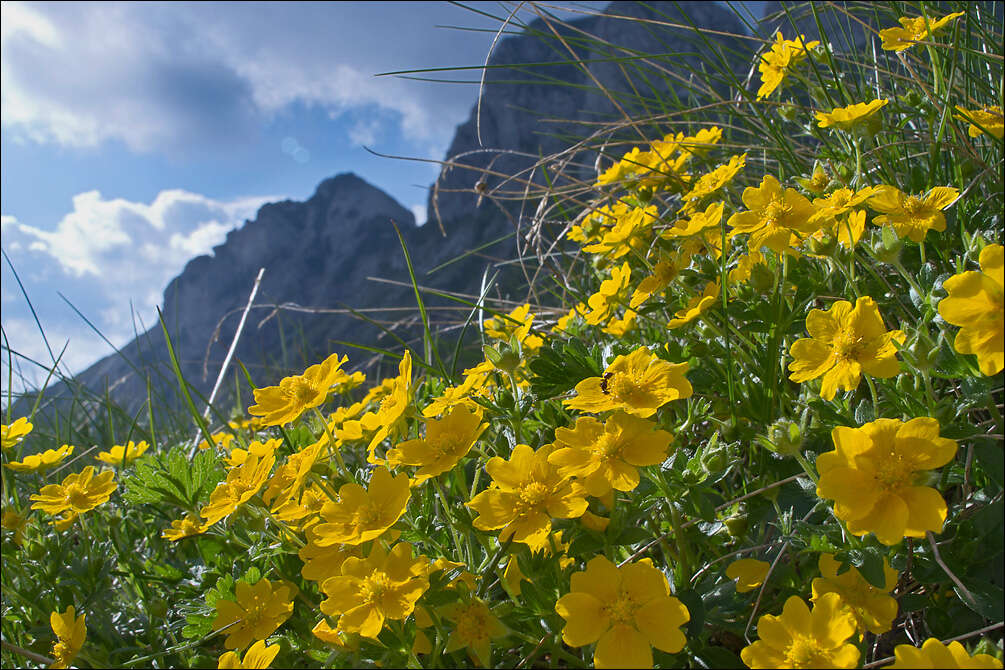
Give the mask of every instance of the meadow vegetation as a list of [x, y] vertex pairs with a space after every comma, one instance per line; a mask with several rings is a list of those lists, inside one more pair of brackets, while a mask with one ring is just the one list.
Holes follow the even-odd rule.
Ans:
[[[487, 198], [528, 197], [535, 215], [518, 233], [527, 297], [510, 309], [483, 297], [470, 301], [464, 330], [478, 330], [479, 364], [458, 370], [457, 330], [439, 334], [413, 275], [424, 337], [385, 354], [397, 366], [380, 379], [352, 367], [357, 351], [338, 352], [247, 399], [229, 416], [206, 419], [190, 397], [189, 413], [165, 427], [94, 404], [104, 429], [81, 435], [71, 423], [7, 414], [3, 429], [2, 665], [149, 667], [830, 667], [1002, 667], [1003, 590], [1003, 41], [1000, 3], [859, 3], [852, 7], [787, 6], [776, 34], [750, 38], [754, 59], [738, 76], [722, 51], [706, 53], [701, 70], [674, 74], [658, 57], [621, 50], [615, 58], [630, 76], [645, 65], [674, 78], [675, 98], [620, 100], [649, 112], [598, 124], [568, 154], [543, 158], [513, 192], [489, 191]], [[797, 29], [798, 18], [825, 33], [811, 40]]]

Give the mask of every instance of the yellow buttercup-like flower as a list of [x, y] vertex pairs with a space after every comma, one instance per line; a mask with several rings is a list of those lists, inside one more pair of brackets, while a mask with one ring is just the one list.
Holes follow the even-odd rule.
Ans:
[[641, 249], [648, 244], [652, 227], [658, 219], [658, 210], [656, 206], [643, 207], [633, 207], [617, 217], [612, 226], [604, 232], [600, 240], [583, 247], [583, 252], [598, 254], [609, 254], [610, 258], [615, 259], [622, 257], [634, 249]]
[[894, 341], [902, 342], [905, 336], [901, 330], [887, 331], [874, 301], [871, 297], [865, 296], [857, 300], [854, 309], [848, 301], [836, 301], [828, 311], [813, 309], [807, 317], [805, 325], [811, 337], [798, 340], [789, 348], [793, 359], [789, 366], [791, 380], [800, 383], [822, 376], [821, 397], [830, 401], [839, 389], [850, 390], [857, 389], [862, 373], [879, 378], [895, 377], [900, 372]]
[[363, 430], [373, 433], [368, 449], [370, 462], [376, 463], [375, 450], [382, 440], [388, 437], [394, 438], [400, 431], [405, 421], [407, 411], [411, 406], [412, 376], [412, 365], [410, 351], [406, 350], [398, 366], [399, 376], [384, 381], [388, 384], [387, 392], [382, 396], [377, 412], [368, 412], [362, 416], [359, 422]]
[[51, 652], [54, 662], [49, 668], [68, 668], [77, 654], [81, 649], [86, 638], [85, 613], [75, 617], [75, 610], [73, 606], [68, 606], [64, 613], [52, 612], [50, 616], [50, 624], [57, 637]]
[[115, 445], [108, 451], [102, 451], [96, 456], [97, 460], [116, 466], [130, 463], [140, 457], [149, 447], [146, 441], [142, 441], [137, 444], [130, 440], [125, 446], [119, 445]]
[[13, 540], [16, 545], [23, 546], [23, 539], [24, 529], [27, 525], [28, 521], [28, 517], [20, 514], [14, 509], [10, 507], [4, 507], [0, 519], [0, 527], [13, 533]]
[[866, 580], [854, 566], [849, 567], [844, 573], [838, 574], [840, 563], [830, 554], [820, 554], [818, 565], [822, 576], [812, 581], [812, 600], [815, 602], [826, 593], [836, 592], [853, 612], [859, 632], [864, 634], [867, 630], [878, 635], [891, 630], [893, 621], [896, 617], [898, 610], [897, 601], [888, 594], [897, 585], [898, 573], [890, 567], [888, 561], [884, 558], [884, 576], [885, 582], [883, 588], [876, 587]]
[[916, 242], [923, 242], [928, 230], [943, 231], [946, 226], [943, 210], [950, 206], [959, 196], [959, 190], [952, 187], [934, 187], [925, 196], [907, 195], [891, 185], [879, 186], [877, 193], [869, 201], [869, 207], [882, 214], [874, 218], [873, 223], [879, 226], [889, 224], [900, 237], [907, 237]]
[[919, 417], [906, 422], [894, 419], [880, 419], [857, 428], [838, 426], [831, 433], [836, 450], [819, 455], [816, 462], [820, 477], [817, 487], [817, 496], [835, 501], [834, 514], [846, 523], [849, 533], [861, 536], [874, 531], [878, 540], [887, 545], [897, 544], [905, 537], [924, 537], [926, 531], [941, 532], [947, 513], [946, 503], [937, 490], [925, 485], [928, 471], [941, 467], [953, 459], [957, 450], [957, 442], [939, 436], [939, 421], [928, 417]]
[[323, 547], [338, 543], [356, 545], [381, 536], [403, 515], [410, 495], [408, 474], [401, 474], [393, 478], [386, 467], [380, 466], [375, 469], [366, 489], [355, 483], [347, 483], [340, 488], [338, 500], [326, 503], [322, 510], [323, 523], [315, 527], [316, 544]]
[[865, 212], [856, 208], [864, 204], [879, 190], [875, 187], [867, 187], [857, 191], [846, 188], [839, 188], [824, 198], [814, 199], [813, 204], [816, 211], [811, 219], [812, 223], [822, 228], [813, 236], [822, 237], [825, 232], [837, 239], [843, 246], [850, 248], [857, 244], [864, 231], [866, 218]]
[[49, 449], [43, 452], [26, 456], [19, 462], [15, 460], [4, 465], [6, 467], [17, 472], [25, 473], [32, 472], [43, 472], [59, 464], [74, 452], [74, 446], [65, 444], [57, 449]]
[[588, 504], [581, 486], [560, 475], [557, 467], [548, 461], [552, 448], [548, 444], [537, 451], [526, 445], [516, 445], [509, 460], [493, 456], [484, 467], [493, 479], [493, 486], [475, 496], [466, 505], [480, 514], [472, 523], [479, 530], [502, 530], [499, 537], [501, 543], [509, 539], [526, 544], [535, 550], [541, 548], [548, 538], [552, 518], [577, 518], [586, 511]]
[[970, 122], [968, 133], [970, 137], [975, 138], [986, 132], [999, 139], [1005, 137], [1005, 116], [1001, 107], [997, 106], [974, 110], [969, 110], [956, 105], [955, 109], [960, 113], [953, 117], [957, 119]]
[[765, 175], [759, 187], [746, 187], [742, 194], [742, 201], [749, 210], [732, 214], [727, 223], [732, 227], [729, 237], [745, 233], [751, 234], [747, 245], [752, 252], [766, 246], [779, 254], [797, 245], [802, 239], [815, 230], [815, 225], [809, 221], [816, 211], [809, 200], [794, 189], [784, 189], [773, 175]]
[[770, 562], [747, 558], [734, 561], [728, 566], [725, 572], [726, 576], [736, 582], [736, 592], [741, 593], [748, 592], [760, 586], [766, 578], [770, 567]]
[[265, 483], [275, 463], [275, 451], [280, 442], [277, 438], [264, 443], [253, 442], [249, 447], [249, 452], [245, 460], [239, 465], [231, 469], [226, 480], [218, 484], [211, 495], [209, 504], [201, 509], [200, 514], [205, 520], [204, 529], [220, 521], [255, 496]]
[[64, 513], [71, 515], [78, 515], [86, 512], [107, 501], [118, 485], [113, 481], [114, 471], [109, 470], [94, 476], [95, 468], [87, 465], [81, 473], [68, 475], [61, 484], [44, 486], [38, 494], [33, 495], [29, 498], [36, 503], [30, 508], [38, 509], [53, 515]]
[[481, 422], [482, 412], [479, 406], [474, 412], [464, 405], [457, 405], [441, 420], [432, 419], [426, 423], [426, 439], [414, 439], [399, 444], [387, 453], [387, 462], [393, 467], [404, 465], [421, 467], [414, 475], [419, 482], [452, 469], [469, 451], [488, 424]]
[[900, 17], [898, 20], [902, 26], [884, 29], [879, 32], [883, 49], [897, 52], [905, 50], [913, 46], [915, 42], [928, 39], [954, 19], [964, 15], [964, 12], [955, 12], [936, 20], [928, 19], [924, 16], [912, 17]]
[[928, 638], [919, 649], [911, 645], [902, 644], [895, 647], [894, 652], [896, 661], [892, 665], [886, 666], [892, 670], [923, 668], [929, 668], [946, 670], [963, 669], [999, 669], [1004, 666], [1000, 660], [989, 654], [978, 654], [970, 655], [960, 642], [954, 641], [946, 645], [935, 638]]
[[830, 112], [819, 112], [815, 114], [819, 127], [823, 128], [832, 127], [842, 130], [847, 131], [861, 124], [866, 123], [872, 118], [875, 113], [889, 102], [887, 99], [875, 99], [867, 103], [857, 103], [845, 107], [835, 108]]
[[631, 414], [645, 418], [653, 415], [659, 407], [671, 401], [692, 396], [693, 390], [685, 375], [688, 369], [688, 363], [673, 364], [655, 357], [646, 347], [641, 347], [628, 355], [619, 355], [606, 369], [603, 376], [587, 378], [576, 385], [577, 396], [562, 402], [567, 407], [593, 413], [619, 409]]
[[720, 288], [718, 282], [708, 282], [705, 287], [702, 294], [691, 299], [685, 307], [685, 308], [676, 312], [674, 318], [668, 322], [667, 328], [674, 329], [681, 327], [695, 320], [703, 313], [707, 311], [719, 303]]
[[269, 667], [280, 650], [280, 644], [267, 645], [265, 640], [259, 640], [250, 647], [242, 660], [237, 652], [229, 651], [222, 654], [218, 660], [218, 670], [261, 670]]
[[860, 655], [859, 649], [847, 641], [856, 631], [855, 619], [851, 611], [835, 592], [821, 595], [811, 611], [799, 596], [792, 596], [786, 601], [781, 616], [763, 615], [758, 620], [757, 631], [760, 639], [742, 650], [740, 655], [743, 662], [753, 669], [772, 668], [856, 668]]
[[566, 620], [562, 633], [563, 640], [568, 646], [579, 647], [596, 642], [593, 665], [598, 668], [651, 668], [653, 664], [652, 646], [668, 653], [678, 653], [684, 646], [687, 640], [679, 628], [690, 620], [690, 611], [670, 591], [666, 576], [645, 559], [619, 568], [604, 556], [597, 556], [589, 561], [584, 571], [572, 574], [570, 592], [556, 602], [556, 612]]
[[277, 385], [254, 390], [255, 405], [248, 408], [248, 413], [262, 417], [263, 425], [270, 426], [286, 424], [296, 419], [305, 410], [321, 405], [326, 399], [334, 383], [344, 383], [346, 374], [339, 368], [349, 360], [344, 356], [340, 359], [338, 354], [333, 354], [321, 363], [310, 366], [303, 374], [286, 377]]
[[475, 597], [440, 608], [440, 614], [455, 624], [449, 636], [444, 650], [447, 654], [466, 647], [470, 656], [479, 667], [491, 667], [491, 640], [506, 636], [508, 630], [492, 612], [484, 601]]
[[678, 275], [681, 269], [689, 264], [690, 259], [680, 254], [673, 254], [654, 265], [652, 274], [642, 280], [631, 296], [629, 307], [633, 310], [644, 302], [655, 293], [664, 291]]
[[507, 315], [508, 318], [500, 317], [489, 318], [484, 321], [483, 328], [486, 336], [507, 342], [514, 336], [523, 348], [530, 351], [535, 351], [541, 347], [543, 343], [542, 338], [529, 332], [535, 316], [530, 311], [530, 304], [526, 303], [516, 308]]
[[591, 325], [600, 325], [605, 323], [614, 316], [616, 308], [629, 302], [631, 271], [629, 263], [625, 262], [621, 267], [612, 267], [611, 272], [611, 278], [604, 280], [601, 284], [597, 292], [588, 298], [588, 304], [591, 310], [585, 316], [586, 322]]
[[654, 422], [617, 411], [604, 424], [592, 417], [580, 417], [573, 428], [556, 428], [555, 433], [555, 450], [548, 457], [549, 463], [558, 466], [558, 474], [563, 477], [577, 477], [592, 497], [606, 496], [611, 490], [630, 491], [636, 488], [640, 480], [637, 468], [662, 463], [667, 457], [668, 448], [673, 438], [670, 433], [658, 429]]
[[0, 448], [6, 450], [20, 443], [33, 429], [33, 424], [28, 421], [26, 417], [22, 417], [17, 419], [9, 425], [4, 424], [0, 424]]
[[761, 84], [757, 92], [757, 100], [763, 99], [775, 91], [786, 77], [790, 69], [799, 64], [807, 55], [808, 50], [819, 45], [819, 41], [805, 42], [805, 37], [801, 34], [797, 40], [785, 40], [781, 32], [777, 32], [775, 41], [767, 52], [761, 55], [758, 67], [761, 77]]
[[690, 191], [681, 197], [684, 204], [681, 211], [686, 214], [696, 211], [700, 201], [714, 194], [734, 179], [745, 166], [746, 154], [732, 156], [727, 163], [719, 166], [698, 178], [692, 185]]
[[990, 376], [1001, 372], [1005, 366], [1005, 275], [1003, 271], [1003, 246], [998, 244], [985, 247], [979, 257], [981, 272], [969, 271], [951, 277], [944, 282], [944, 287], [948, 294], [938, 305], [939, 314], [948, 322], [961, 327], [955, 338], [954, 346], [957, 351], [964, 354], [976, 354], [981, 372]]
[[172, 541], [178, 541], [185, 538], [203, 533], [205, 529], [199, 517], [189, 514], [182, 519], [172, 521], [169, 528], [162, 531], [162, 538]]
[[428, 589], [427, 567], [428, 559], [424, 556], [412, 557], [412, 546], [401, 541], [388, 552], [378, 542], [374, 544], [367, 559], [349, 557], [342, 564], [341, 575], [328, 578], [322, 583], [322, 590], [328, 598], [321, 603], [321, 611], [329, 616], [339, 616], [338, 631], [357, 634], [375, 639], [383, 628], [386, 619], [403, 620], [411, 614], [419, 597]]
[[291, 616], [293, 609], [291, 586], [281, 582], [272, 582], [262, 577], [253, 586], [244, 581], [238, 581], [235, 590], [235, 600], [221, 599], [216, 602], [216, 616], [212, 624], [212, 630], [217, 631], [227, 626], [225, 645], [228, 649], [243, 649], [256, 640], [264, 640], [276, 630]]

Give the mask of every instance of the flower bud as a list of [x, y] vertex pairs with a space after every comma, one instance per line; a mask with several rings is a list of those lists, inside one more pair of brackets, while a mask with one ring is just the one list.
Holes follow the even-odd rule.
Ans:
[[828, 234], [819, 238], [815, 237], [811, 237], [808, 242], [808, 246], [811, 253], [820, 256], [831, 256], [835, 251], [837, 244], [836, 239]]
[[731, 537], [737, 538], [741, 538], [746, 535], [749, 523], [747, 514], [744, 513], [735, 515], [723, 520], [723, 523]]
[[761, 443], [769, 449], [782, 456], [791, 456], [801, 453], [803, 441], [799, 424], [789, 420], [782, 419], [774, 423], [769, 429], [769, 439]]
[[884, 226], [879, 240], [874, 240], [872, 247], [873, 254], [880, 262], [888, 264], [894, 264], [899, 262], [899, 255], [904, 243], [889, 226]]

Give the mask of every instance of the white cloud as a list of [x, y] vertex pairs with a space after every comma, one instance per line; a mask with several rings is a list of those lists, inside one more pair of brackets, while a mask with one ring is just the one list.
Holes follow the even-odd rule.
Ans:
[[[2, 3], [3, 27], [0, 104], [3, 124], [29, 140], [73, 146], [94, 146], [108, 140], [121, 140], [134, 150], [166, 152], [245, 141], [259, 131], [272, 115], [294, 104], [323, 107], [336, 115], [373, 105], [396, 116], [405, 135], [417, 141], [431, 141], [443, 151], [456, 125], [466, 117], [476, 94], [474, 86], [431, 84], [390, 77], [375, 77], [375, 73], [412, 68], [477, 65], [483, 61], [492, 33], [437, 29], [436, 23], [492, 27], [495, 21], [444, 3], [422, 2], [382, 3], [35, 3], [27, 5], [12, 0]], [[364, 123], [355, 133], [375, 132]]]
[[427, 220], [427, 208], [426, 204], [415, 204], [409, 207], [415, 218], [416, 225], [424, 225]]
[[[161, 303], [163, 289], [194, 255], [211, 253], [213, 247], [224, 242], [227, 233], [253, 216], [262, 203], [282, 199], [276, 196], [251, 197], [222, 201], [182, 190], [162, 190], [150, 203], [134, 202], [120, 198], [106, 199], [96, 190], [75, 195], [72, 208], [51, 231], [26, 224], [7, 214], [3, 218], [3, 245], [39, 312], [52, 346], [71, 340], [67, 362], [75, 373], [111, 349], [72, 310], [53, 298], [58, 289], [118, 347], [133, 338], [134, 325], [129, 306], [148, 327], [155, 319], [155, 306]], [[47, 360], [48, 354], [20, 293], [15, 291], [4, 266], [3, 327], [14, 350]]]

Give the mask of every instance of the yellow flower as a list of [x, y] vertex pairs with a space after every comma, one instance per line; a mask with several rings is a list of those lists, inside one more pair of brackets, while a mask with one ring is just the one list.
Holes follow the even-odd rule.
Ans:
[[975, 138], [986, 131], [998, 139], [1002, 139], [1005, 134], [1005, 119], [1002, 108], [998, 106], [984, 108], [976, 110], [968, 110], [959, 106], [954, 108], [962, 114], [955, 115], [955, 119], [971, 122], [967, 132], [970, 137]]
[[597, 292], [588, 298], [588, 304], [591, 311], [585, 315], [586, 322], [591, 325], [599, 325], [605, 323], [614, 316], [615, 309], [620, 305], [627, 303], [630, 290], [631, 269], [627, 261], [620, 267], [612, 267], [611, 272], [611, 278], [603, 281]]
[[845, 188], [839, 188], [825, 198], [814, 199], [813, 205], [816, 210], [810, 222], [822, 227], [813, 237], [821, 238], [826, 231], [847, 248], [853, 247], [860, 239], [865, 227], [866, 216], [864, 212], [855, 208], [863, 204], [879, 190], [875, 187], [869, 187], [856, 191]]
[[1001, 372], [1005, 364], [1005, 328], [1003, 321], [1005, 294], [1005, 274], [1003, 270], [1003, 246], [998, 244], [985, 247], [979, 257], [981, 272], [969, 271], [951, 277], [944, 282], [944, 287], [948, 294], [938, 305], [939, 314], [948, 322], [961, 327], [955, 338], [954, 347], [960, 353], [977, 355], [979, 366], [983, 374], [991, 376]]
[[410, 544], [402, 542], [395, 545], [388, 554], [379, 542], [374, 544], [367, 559], [352, 557], [346, 559], [342, 565], [342, 575], [328, 578], [322, 583], [322, 590], [328, 598], [321, 603], [321, 611], [328, 616], [340, 616], [337, 629], [341, 632], [356, 633], [375, 640], [383, 628], [385, 619], [403, 620], [411, 614], [418, 599], [428, 588], [428, 580], [425, 576], [428, 560], [425, 556], [412, 557], [412, 548]]
[[31, 501], [37, 501], [30, 507], [55, 515], [65, 512], [77, 515], [84, 513], [107, 501], [118, 486], [113, 480], [115, 471], [108, 470], [94, 477], [94, 466], [87, 466], [81, 473], [68, 475], [60, 485], [48, 485], [43, 487], [39, 493], [30, 497]]
[[806, 43], [803, 34], [796, 40], [785, 40], [781, 33], [777, 32], [775, 42], [766, 53], [761, 56], [758, 66], [762, 82], [757, 93], [757, 100], [763, 99], [768, 96], [780, 85], [787, 75], [789, 70], [799, 64], [807, 55], [807, 51], [817, 46], [820, 41], [813, 41]]
[[853, 565], [844, 573], [838, 574], [839, 562], [830, 554], [824, 554], [819, 556], [819, 568], [823, 576], [812, 581], [812, 599], [815, 603], [824, 594], [833, 592], [837, 593], [854, 614], [858, 632], [863, 633], [869, 631], [878, 635], [890, 630], [898, 611], [898, 602], [888, 594], [897, 585], [898, 573], [890, 567], [888, 561], [884, 557], [884, 588], [877, 588], [867, 581]]
[[205, 529], [200, 520], [197, 516], [189, 514], [182, 519], [172, 521], [170, 527], [162, 531], [161, 537], [170, 541], [178, 541], [185, 538], [203, 533]]
[[727, 577], [737, 582], [735, 591], [739, 593], [748, 592], [762, 585], [770, 568], [770, 563], [755, 559], [740, 559], [730, 563], [725, 572]]
[[201, 440], [197, 447], [201, 450], [203, 450], [218, 446], [224, 449], [229, 449], [231, 444], [235, 438], [235, 434], [225, 431], [219, 431], [210, 435], [213, 441], [213, 445], [206, 439]]
[[607, 205], [585, 212], [581, 223], [571, 226], [566, 236], [568, 239], [579, 242], [583, 245], [599, 242], [603, 237], [605, 231], [613, 227], [618, 218], [626, 214], [631, 208], [627, 203], [619, 201], [611, 205]]
[[905, 422], [893, 419], [880, 419], [857, 428], [838, 426], [831, 433], [836, 450], [819, 455], [816, 462], [820, 477], [817, 487], [817, 496], [835, 501], [835, 515], [846, 523], [850, 533], [861, 536], [873, 531], [879, 541], [887, 545], [897, 544], [905, 537], [924, 537], [926, 531], [941, 532], [947, 513], [946, 503], [937, 490], [924, 485], [927, 471], [943, 466], [954, 458], [957, 448], [956, 441], [939, 437], [939, 422], [933, 418], [921, 417]]
[[679, 628], [691, 619], [689, 611], [670, 591], [666, 577], [646, 559], [618, 568], [604, 556], [597, 556], [589, 561], [584, 571], [572, 574], [570, 592], [557, 601], [555, 609], [566, 621], [562, 634], [564, 643], [574, 648], [597, 642], [594, 654], [594, 666], [598, 668], [651, 668], [653, 664], [652, 646], [671, 654], [679, 652], [687, 642]]
[[815, 211], [809, 200], [791, 188], [783, 190], [777, 179], [771, 175], [765, 175], [759, 187], [746, 187], [742, 194], [742, 201], [749, 210], [732, 214], [727, 223], [733, 228], [728, 237], [744, 233], [750, 233], [748, 244], [750, 250], [759, 250], [765, 246], [778, 253], [782, 253], [791, 247], [796, 246], [803, 237], [815, 229], [810, 220]]
[[61, 614], [57, 611], [50, 613], [50, 624], [57, 638], [51, 653], [55, 662], [49, 668], [67, 668], [81, 649], [86, 638], [85, 613], [76, 618], [74, 606], [68, 606], [65, 612]]
[[521, 581], [530, 581], [521, 570], [516, 555], [510, 557], [504, 572], [502, 581], [507, 586], [510, 593], [515, 597], [521, 596]]
[[262, 444], [254, 441], [249, 447], [249, 452], [245, 461], [230, 470], [225, 481], [219, 483], [211, 495], [209, 504], [201, 509], [200, 514], [206, 520], [203, 526], [203, 531], [232, 513], [241, 505], [247, 502], [258, 493], [267, 479], [275, 462], [275, 450], [280, 442], [277, 438]]
[[0, 518], [0, 525], [4, 530], [11, 531], [14, 535], [13, 540], [17, 546], [23, 546], [23, 532], [28, 522], [28, 517], [20, 514], [14, 509], [9, 507], [5, 507]]
[[658, 429], [654, 422], [619, 412], [614, 413], [604, 424], [592, 417], [580, 417], [573, 428], [556, 428], [555, 433], [555, 450], [548, 457], [549, 463], [557, 466], [560, 477], [575, 477], [582, 482], [590, 496], [602, 497], [612, 490], [633, 491], [639, 484], [638, 467], [661, 464], [667, 457], [667, 450], [673, 438], [670, 433]]
[[653, 268], [653, 274], [643, 279], [632, 295], [629, 305], [630, 309], [635, 309], [652, 295], [657, 292], [665, 290], [678, 275], [681, 269], [690, 262], [690, 258], [684, 258], [679, 254], [674, 254], [667, 259], [659, 262]]
[[212, 624], [212, 630], [217, 631], [227, 626], [227, 635], [224, 645], [230, 649], [243, 649], [256, 640], [264, 640], [276, 630], [291, 616], [293, 609], [291, 586], [280, 581], [272, 582], [262, 577], [253, 586], [244, 581], [238, 581], [235, 590], [235, 600], [219, 599], [216, 604], [216, 616]]
[[653, 415], [659, 407], [673, 400], [686, 398], [692, 395], [693, 389], [684, 376], [688, 369], [688, 363], [673, 364], [655, 357], [643, 346], [628, 355], [619, 355], [606, 369], [602, 377], [587, 378], [576, 385], [577, 397], [562, 401], [567, 407], [593, 413], [620, 409], [628, 413], [645, 418]]
[[108, 451], [101, 452], [96, 456], [97, 460], [116, 466], [130, 463], [140, 457], [149, 447], [145, 440], [137, 444], [132, 441], [128, 441], [127, 446], [115, 445]]
[[845, 107], [835, 108], [830, 112], [816, 112], [815, 116], [820, 128], [832, 127], [846, 131], [850, 130], [861, 123], [869, 121], [877, 111], [888, 103], [888, 99], [875, 99], [867, 103], [857, 103]]
[[943, 210], [953, 204], [959, 196], [959, 190], [952, 187], [935, 187], [924, 196], [907, 195], [891, 185], [879, 186], [877, 194], [870, 199], [869, 206], [883, 215], [873, 218], [873, 223], [879, 226], [890, 224], [900, 237], [908, 237], [915, 242], [922, 242], [929, 230], [944, 231], [946, 226]]
[[789, 351], [794, 360], [789, 364], [790, 380], [800, 383], [822, 376], [821, 397], [831, 401], [838, 389], [851, 390], [858, 388], [862, 372], [878, 378], [894, 377], [900, 372], [894, 341], [902, 342], [905, 336], [901, 330], [887, 331], [875, 303], [871, 297], [865, 296], [858, 299], [854, 308], [846, 301], [836, 301], [828, 311], [812, 309], [805, 322], [810, 336], [793, 343]]
[[483, 326], [485, 334], [489, 337], [507, 342], [514, 336], [523, 348], [532, 352], [540, 348], [543, 343], [542, 338], [529, 332], [534, 318], [530, 311], [530, 304], [526, 303], [507, 314], [508, 318], [502, 317], [485, 319]]
[[463, 405], [455, 406], [442, 420], [431, 420], [427, 422], [426, 439], [415, 439], [401, 443], [387, 453], [388, 464], [395, 468], [401, 465], [421, 466], [415, 475], [417, 481], [423, 481], [428, 478], [436, 476], [451, 469], [468, 453], [475, 442], [489, 424], [481, 422], [482, 412], [479, 407], [474, 411]]
[[558, 319], [554, 327], [552, 328], [552, 332], [559, 333], [563, 332], [568, 328], [569, 324], [576, 316], [584, 317], [588, 310], [586, 303], [578, 303], [576, 306], [569, 310], [569, 312]]
[[808, 192], [815, 195], [819, 195], [823, 193], [831, 182], [831, 178], [821, 166], [817, 164], [810, 178], [796, 178], [795, 181]]
[[652, 227], [658, 219], [658, 208], [653, 205], [644, 208], [640, 207], [632, 207], [626, 212], [618, 216], [613, 225], [602, 237], [599, 241], [583, 247], [583, 252], [599, 254], [610, 254], [610, 258], [615, 259], [622, 257], [633, 249], [640, 249], [648, 244], [648, 238]]
[[642, 151], [640, 148], [636, 147], [624, 154], [623, 158], [599, 175], [596, 182], [596, 186], [602, 186], [634, 177], [644, 166], [640, 158]]
[[304, 579], [321, 583], [331, 577], [339, 576], [342, 572], [342, 565], [347, 558], [361, 555], [359, 546], [352, 546], [336, 544], [321, 547], [317, 542], [316, 526], [307, 531], [308, 543], [298, 551], [298, 556], [305, 563], [300, 573]]
[[879, 33], [883, 49], [899, 52], [910, 48], [915, 42], [925, 40], [956, 18], [963, 16], [965, 12], [956, 12], [936, 20], [926, 20], [925, 16], [911, 17], [902, 17], [898, 19], [902, 27], [882, 29]]
[[814, 605], [812, 612], [798, 596], [792, 596], [786, 601], [781, 616], [764, 615], [759, 618], [757, 629], [760, 639], [741, 651], [741, 660], [751, 668], [856, 668], [861, 653], [853, 644], [846, 642], [856, 631], [854, 616], [836, 593], [829, 593], [822, 596]]
[[959, 642], [954, 641], [947, 645], [934, 638], [930, 638], [923, 643], [921, 649], [905, 644], [897, 645], [894, 650], [896, 661], [891, 665], [884, 667], [892, 669], [933, 668], [948, 670], [955, 669], [1003, 668], [1002, 662], [989, 654], [976, 654], [971, 656]]
[[0, 448], [6, 450], [20, 443], [33, 429], [33, 424], [28, 421], [26, 417], [22, 417], [17, 419], [9, 425], [4, 424], [0, 424]]
[[295, 375], [282, 379], [278, 385], [253, 390], [256, 404], [248, 408], [249, 413], [261, 417], [265, 426], [281, 425], [293, 421], [306, 410], [321, 405], [326, 399], [334, 383], [344, 383], [345, 373], [339, 369], [349, 360], [344, 356], [340, 359], [338, 354], [333, 354], [321, 363], [310, 366], [302, 375]]
[[6, 467], [17, 472], [43, 472], [59, 464], [67, 457], [72, 454], [74, 450], [73, 446], [64, 444], [57, 449], [49, 449], [43, 452], [30, 455], [25, 457], [20, 462], [14, 461], [5, 464]]
[[228, 469], [232, 469], [242, 465], [248, 461], [249, 457], [254, 456], [261, 460], [273, 455], [279, 444], [279, 440], [273, 439], [263, 443], [257, 440], [248, 445], [248, 449], [234, 448], [228, 455], [223, 458], [224, 462], [228, 467]]
[[327, 502], [322, 509], [323, 523], [315, 527], [316, 543], [320, 546], [329, 546], [336, 543], [357, 545], [380, 536], [403, 515], [410, 497], [409, 478], [405, 473], [392, 478], [387, 468], [380, 466], [374, 470], [367, 489], [356, 483], [347, 483], [340, 488], [338, 502]]
[[756, 265], [766, 266], [766, 262], [763, 254], [759, 251], [750, 251], [740, 256], [737, 260], [737, 265], [728, 272], [728, 280], [731, 282], [744, 282], [749, 280]]
[[411, 393], [412, 365], [410, 351], [406, 349], [398, 367], [399, 373], [397, 377], [385, 381], [388, 385], [388, 391], [381, 399], [377, 412], [368, 412], [360, 418], [360, 424], [364, 430], [374, 432], [368, 447], [369, 451], [368, 461], [376, 464], [375, 449], [384, 438], [397, 436], [405, 420], [406, 412], [411, 404]]
[[218, 669], [225, 670], [259, 670], [268, 668], [280, 650], [280, 645], [276, 644], [267, 646], [265, 640], [259, 640], [250, 647], [242, 660], [237, 652], [230, 651], [222, 654], [218, 660]]
[[713, 194], [732, 181], [745, 165], [746, 154], [732, 156], [726, 164], [720, 165], [710, 172], [697, 179], [692, 186], [690, 191], [681, 198], [684, 203], [681, 212], [686, 213], [695, 211], [700, 200]]
[[486, 603], [477, 597], [471, 597], [469, 600], [445, 606], [440, 609], [441, 614], [456, 625], [448, 638], [444, 651], [449, 654], [465, 647], [476, 664], [482, 667], [491, 667], [491, 640], [505, 636], [508, 630], [491, 611]]
[[685, 308], [676, 312], [675, 317], [668, 322], [667, 328], [672, 329], [678, 328], [697, 319], [700, 315], [717, 304], [720, 293], [720, 289], [717, 282], [708, 282], [705, 287], [702, 294], [691, 299]]
[[329, 441], [326, 433], [320, 440], [289, 456], [286, 462], [277, 468], [268, 483], [262, 497], [264, 502], [272, 506], [273, 511], [292, 500], [298, 498], [307, 478], [320, 455], [322, 447], [326, 447]]
[[472, 524], [479, 530], [502, 530], [499, 537], [501, 543], [509, 539], [526, 544], [533, 549], [539, 548], [547, 540], [553, 518], [577, 518], [588, 508], [585, 493], [580, 486], [559, 475], [557, 467], [549, 463], [550, 447], [546, 445], [536, 452], [528, 445], [516, 445], [509, 460], [493, 456], [484, 467], [493, 479], [493, 486], [475, 496], [467, 505], [480, 514]]

